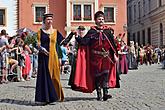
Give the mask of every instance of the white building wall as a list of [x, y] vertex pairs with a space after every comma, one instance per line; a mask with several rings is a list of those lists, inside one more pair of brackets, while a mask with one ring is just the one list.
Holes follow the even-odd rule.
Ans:
[[6, 17], [6, 26], [4, 27], [5, 26], [0, 26], [0, 30], [5, 29], [10, 36], [14, 35], [15, 33], [16, 35], [17, 25], [18, 25], [17, 22], [17, 0], [0, 0], [0, 8], [6, 8], [6, 14], [7, 12]]
[[[136, 36], [135, 41], [137, 41], [137, 32], [140, 31], [140, 42], [143, 43], [143, 39], [142, 31], [145, 30], [145, 44], [147, 44], [148, 40], [148, 32], [147, 30], [150, 26], [151, 30], [151, 44], [154, 45], [160, 45], [161, 40], [160, 35], [160, 23], [164, 24], [163, 25], [163, 45], [165, 45], [165, 0], [162, 0], [162, 4], [159, 8], [159, 0], [150, 0], [151, 1], [150, 6], [150, 10], [149, 8], [149, 4], [148, 0], [145, 0], [145, 6], [143, 6], [143, 0], [133, 0], [128, 0], [128, 7], [131, 7], [132, 22], [130, 23], [128, 20], [128, 32], [130, 35], [130, 40], [134, 39], [133, 38], [133, 34], [134, 32]], [[138, 9], [138, 2], [140, 1], [141, 7], [143, 7], [145, 10], [145, 14], [141, 8], [141, 16], [142, 15], [140, 19], [138, 19], [139, 10]], [[136, 18], [134, 18], [134, 6], [136, 3]], [[128, 10], [128, 14], [129, 16], [129, 12]]]

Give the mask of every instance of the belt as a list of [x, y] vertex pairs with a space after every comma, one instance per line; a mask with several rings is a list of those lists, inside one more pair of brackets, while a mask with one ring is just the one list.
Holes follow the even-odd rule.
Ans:
[[92, 50], [92, 53], [99, 55], [103, 55], [101, 56], [105, 57], [109, 56], [109, 51], [105, 51], [105, 52], [100, 51]]

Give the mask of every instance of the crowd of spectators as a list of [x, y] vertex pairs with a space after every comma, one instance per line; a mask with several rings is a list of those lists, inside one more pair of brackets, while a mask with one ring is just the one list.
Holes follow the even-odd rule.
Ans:
[[0, 83], [8, 83], [8, 81], [27, 81], [31, 79], [32, 77], [36, 77], [37, 71], [37, 52], [38, 52], [36, 48], [26, 43], [25, 40], [28, 35], [28, 34], [26, 31], [21, 33], [14, 36], [9, 36], [6, 31], [6, 30], [2, 29], [0, 35], [0, 77], [1, 75]]

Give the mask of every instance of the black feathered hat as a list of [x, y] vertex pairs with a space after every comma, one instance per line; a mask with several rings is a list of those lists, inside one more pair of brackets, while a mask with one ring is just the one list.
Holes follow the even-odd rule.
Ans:
[[98, 11], [94, 14], [94, 18], [96, 21], [96, 18], [100, 17], [104, 17], [104, 13], [102, 11]]

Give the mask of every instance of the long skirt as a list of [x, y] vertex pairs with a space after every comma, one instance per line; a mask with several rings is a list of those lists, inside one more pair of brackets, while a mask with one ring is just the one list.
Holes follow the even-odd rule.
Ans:
[[123, 74], [127, 74], [128, 72], [128, 62], [126, 56], [126, 54], [122, 54], [124, 55], [121, 55], [120, 64], [119, 63], [120, 67], [120, 72]]
[[58, 100], [58, 97], [54, 86], [53, 83], [52, 79], [51, 79], [48, 67], [48, 60], [49, 58], [43, 55], [39, 55], [38, 58], [38, 64], [39, 62], [38, 69], [37, 77], [36, 88], [35, 101], [38, 102], [45, 102], [49, 103], [54, 102]]

